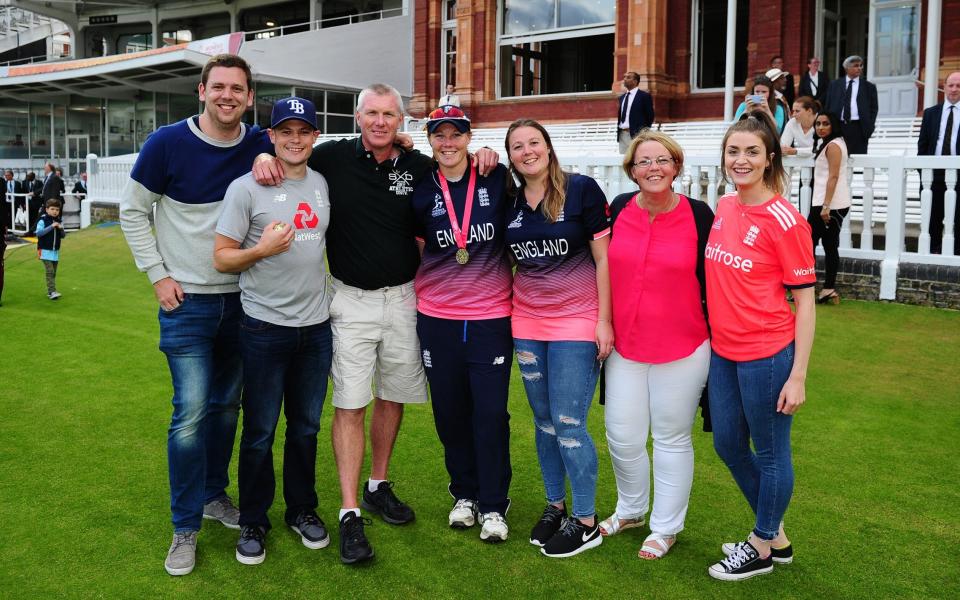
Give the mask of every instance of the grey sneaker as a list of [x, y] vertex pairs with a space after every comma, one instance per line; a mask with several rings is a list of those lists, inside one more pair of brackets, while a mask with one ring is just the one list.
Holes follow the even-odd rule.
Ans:
[[49, 293], [49, 298], [52, 300], [57, 300], [63, 295], [56, 291]]
[[174, 533], [173, 540], [164, 564], [165, 569], [171, 576], [180, 576], [190, 574], [194, 568], [195, 564], [197, 537], [197, 532], [186, 532], [182, 533]]
[[231, 529], [240, 530], [239, 520], [240, 512], [229, 497], [225, 495], [204, 505], [203, 514], [203, 519], [217, 520], [225, 526]]

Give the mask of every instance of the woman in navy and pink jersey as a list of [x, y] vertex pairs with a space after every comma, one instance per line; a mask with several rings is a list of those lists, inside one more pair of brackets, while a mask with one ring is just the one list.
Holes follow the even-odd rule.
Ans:
[[639, 185], [640, 192], [619, 195], [611, 204], [613, 222], [609, 253], [615, 348], [605, 365], [605, 421], [609, 448], [617, 484], [617, 505], [615, 513], [600, 524], [603, 535], [609, 536], [629, 528], [642, 526], [650, 504], [651, 464], [646, 441], [652, 432], [654, 493], [649, 522], [651, 533], [644, 541], [638, 557], [657, 560], [669, 551], [684, 525], [693, 480], [694, 454], [691, 431], [709, 368], [710, 348], [704, 305], [705, 292], [703, 254], [713, 221], [713, 212], [706, 203], [684, 197], [670, 189], [674, 180], [683, 170], [683, 152], [675, 140], [659, 131], [643, 130], [634, 139], [622, 165], [627, 175]]
[[469, 159], [470, 121], [458, 106], [444, 106], [431, 112], [426, 125], [437, 166], [414, 190], [412, 204], [423, 245], [422, 259], [414, 281], [419, 310], [417, 325], [424, 367], [429, 382], [436, 428], [445, 451], [445, 464], [450, 477], [449, 491], [455, 502], [447, 520], [452, 528], [468, 528], [481, 521], [480, 539], [491, 542], [504, 541], [508, 535], [506, 515], [510, 475], [508, 390], [511, 367], [512, 341], [510, 325], [512, 275], [504, 244], [506, 167], [499, 165], [486, 177], [479, 175]]
[[[518, 363], [534, 419], [536, 445], [548, 503], [529, 540], [549, 557], [571, 556], [602, 543], [595, 515], [597, 460], [596, 448], [586, 428], [588, 411], [594, 395], [601, 361], [609, 355], [613, 344], [607, 259], [609, 211], [605, 196], [594, 179], [562, 171], [546, 130], [534, 120], [517, 120], [509, 127], [506, 139], [511, 171], [521, 183], [507, 218], [506, 241], [516, 263], [513, 291], [512, 328]], [[569, 477], [573, 509], [567, 519], [564, 488]]]
[[[738, 580], [773, 571], [773, 563], [791, 563], [794, 550], [785, 534], [782, 521], [790, 500], [794, 483], [790, 439], [792, 416], [804, 402], [806, 374], [815, 328], [815, 269], [810, 227], [791, 203], [781, 195], [787, 181], [774, 123], [765, 115], [752, 113], [730, 127], [723, 140], [722, 163], [725, 177], [736, 185], [736, 192], [720, 198], [705, 255], [706, 279], [713, 353], [708, 380], [710, 410], [716, 451], [731, 472], [757, 519], [746, 541], [721, 545], [726, 558], [708, 568], [709, 574], [720, 580]], [[795, 316], [785, 298], [787, 289], [792, 290], [796, 308]]]

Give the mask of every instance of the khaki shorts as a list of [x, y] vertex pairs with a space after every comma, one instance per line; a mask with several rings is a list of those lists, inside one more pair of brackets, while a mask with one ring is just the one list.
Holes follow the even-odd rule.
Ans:
[[397, 403], [423, 403], [427, 401], [426, 380], [421, 360], [419, 342], [416, 332], [416, 300], [413, 281], [403, 285], [375, 290], [361, 290], [333, 278], [334, 295], [329, 309], [333, 338], [333, 356], [331, 374], [334, 388], [333, 403], [335, 407], [349, 409], [363, 408], [369, 404], [374, 396]]

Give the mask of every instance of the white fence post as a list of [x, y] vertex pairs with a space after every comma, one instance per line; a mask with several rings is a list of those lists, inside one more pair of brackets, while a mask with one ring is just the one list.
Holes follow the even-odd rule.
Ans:
[[902, 161], [887, 159], [888, 185], [887, 209], [885, 231], [885, 248], [884, 257], [881, 263], [881, 276], [879, 298], [885, 300], [896, 300], [898, 268], [904, 245], [905, 206], [905, 173]]
[[88, 195], [80, 202], [80, 228], [82, 229], [90, 226], [91, 222], [91, 215], [90, 211], [91, 197], [96, 197], [100, 180], [99, 181], [98, 158], [96, 154], [90, 153], [86, 157], [88, 179], [87, 183], [88, 191]]
[[930, 250], [930, 245], [929, 224], [932, 208], [932, 191], [931, 187], [933, 179], [933, 173], [932, 169], [921, 169], [921, 184], [922, 190], [920, 196], [921, 212], [920, 233], [918, 243], [918, 253], [923, 254], [929, 254]]
[[[864, 186], [862, 212], [862, 228], [861, 233], [860, 248], [864, 250], [873, 250], [872, 213], [873, 209], [874, 193], [873, 187], [875, 172], [873, 167], [865, 167], [863, 172]], [[847, 222], [852, 221], [852, 214], [848, 214]]]
[[946, 256], [950, 256], [954, 255], [954, 245], [955, 241], [954, 230], [954, 226], [956, 215], [956, 206], [957, 196], [956, 185], [958, 177], [958, 171], [951, 169], [945, 171], [945, 180], [946, 190], [944, 196], [944, 229], [942, 239], [942, 254]]

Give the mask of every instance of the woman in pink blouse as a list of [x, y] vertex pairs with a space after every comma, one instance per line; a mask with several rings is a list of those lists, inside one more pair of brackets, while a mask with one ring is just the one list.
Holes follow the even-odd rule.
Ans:
[[650, 460], [646, 449], [648, 435], [652, 433], [654, 490], [653, 505], [649, 521], [651, 533], [644, 541], [638, 557], [655, 560], [669, 552], [684, 524], [693, 477], [694, 457], [691, 434], [693, 422], [708, 373], [710, 349], [705, 313], [703, 265], [704, 250], [714, 215], [705, 203], [676, 194], [670, 186], [683, 169], [683, 153], [677, 142], [667, 135], [645, 129], [633, 140], [622, 165], [628, 176], [639, 185], [640, 192], [619, 195], [610, 206], [614, 221], [608, 255], [611, 287], [615, 348], [606, 362], [605, 420], [608, 444], [617, 482], [618, 500], [615, 513], [600, 524], [602, 534], [610, 536], [629, 528], [643, 526], [650, 502]]

